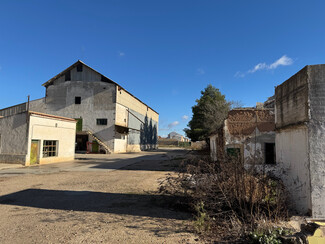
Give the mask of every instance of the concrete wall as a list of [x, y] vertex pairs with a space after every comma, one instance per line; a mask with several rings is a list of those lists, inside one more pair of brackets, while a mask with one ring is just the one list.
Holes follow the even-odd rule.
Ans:
[[307, 67], [306, 67], [300, 71], [290, 78], [287, 81], [276, 87], [275, 91], [276, 101], [276, 128], [282, 128], [289, 125], [302, 123], [309, 120], [308, 107], [308, 84], [307, 79], [308, 75], [307, 71]]
[[[17, 114], [22, 113], [27, 111], [28, 103], [26, 103], [28, 102], [24, 103], [13, 106], [6, 108], [0, 110], [0, 116], [8, 116]], [[38, 99], [30, 101], [29, 108], [30, 112], [31, 111], [45, 112], [45, 102], [44, 104], [45, 98], [41, 98], [39, 99]]]
[[117, 112], [117, 116], [116, 120], [123, 124], [124, 113], [124, 109], [127, 109], [129, 111], [127, 120], [128, 122], [129, 133], [127, 139], [127, 144], [126, 151], [135, 151], [155, 149], [157, 148], [157, 141], [153, 143], [154, 132], [152, 131], [156, 130], [155, 138], [158, 139], [158, 126], [159, 116], [156, 112], [125, 91], [117, 87], [116, 93], [117, 95], [117, 105], [120, 109], [120, 112]]
[[116, 102], [129, 108], [132, 110], [137, 112], [143, 115], [143, 116], [147, 116], [153, 120], [157, 122], [159, 121], [159, 117], [158, 113], [153, 110], [143, 103], [127, 92], [117, 87], [116, 90], [117, 97]]
[[310, 172], [311, 187], [312, 209], [312, 214], [314, 218], [325, 218], [325, 139], [325, 95], [325, 65], [314, 65], [308, 66], [309, 82], [309, 92], [310, 114], [310, 121], [308, 124], [309, 142]]
[[[296, 74], [275, 89], [276, 101], [277, 155], [277, 162], [282, 164], [284, 169], [289, 168], [282, 177], [286, 182], [288, 188], [298, 203], [297, 208], [302, 212], [311, 209], [313, 218], [325, 218], [325, 206], [324, 202], [325, 196], [325, 141], [324, 143], [325, 131], [325, 65], [308, 65]], [[295, 170], [290, 169], [295, 166]]]
[[[93, 133], [113, 151], [114, 149], [115, 121], [115, 111], [116, 89], [115, 84], [100, 81], [101, 76], [84, 66], [83, 72], [76, 72], [76, 68], [71, 70], [71, 81], [65, 81], [64, 76], [61, 77], [54, 81], [54, 85], [47, 86], [46, 107], [46, 113], [58, 115], [73, 118], [82, 118], [83, 122], [83, 131], [89, 131]], [[97, 125], [97, 119], [107, 119], [107, 125]], [[75, 97], [81, 97], [81, 104], [75, 104]]]
[[312, 209], [311, 204], [309, 164], [309, 156], [308, 152], [309, 148], [308, 129], [306, 125], [302, 125], [294, 128], [278, 131], [276, 134], [276, 147], [277, 167], [281, 170], [278, 170], [279, 173], [278, 177], [282, 179], [290, 196], [292, 207], [297, 209], [300, 214], [307, 214]]
[[[29, 125], [28, 144], [28, 151], [26, 157], [26, 165], [30, 165], [30, 149], [32, 140], [40, 140], [39, 155], [39, 163], [42, 164], [60, 162], [74, 160], [75, 142], [76, 126], [75, 122], [61, 120], [39, 116], [31, 114], [30, 119]], [[43, 157], [43, 146], [44, 140], [56, 140], [58, 144], [58, 155], [53, 157]]]
[[127, 151], [127, 136], [125, 136], [125, 139], [115, 139], [114, 142], [114, 153], [122, 153]]
[[26, 113], [18, 113], [20, 114], [13, 115], [6, 117], [0, 118], [0, 163], [19, 163], [24, 164], [25, 161], [25, 157], [27, 153], [27, 118]]

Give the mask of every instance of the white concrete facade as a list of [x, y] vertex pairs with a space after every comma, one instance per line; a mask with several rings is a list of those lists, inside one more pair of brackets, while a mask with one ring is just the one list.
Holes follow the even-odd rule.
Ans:
[[276, 145], [277, 167], [277, 172], [273, 172], [284, 181], [287, 191], [290, 193], [292, 208], [297, 210], [301, 214], [307, 214], [312, 209], [311, 200], [310, 178], [309, 165], [309, 155], [308, 128], [303, 125], [298, 127], [293, 130], [281, 130], [276, 133]]
[[[35, 114], [31, 113], [29, 122], [28, 145], [26, 159], [26, 165], [30, 165], [30, 156], [31, 140], [38, 140], [40, 143], [39, 160], [39, 164], [42, 164], [58, 162], [69, 161], [74, 160], [75, 150], [74, 151], [75, 145], [76, 122], [71, 120], [64, 120], [56, 118]], [[44, 157], [42, 151], [44, 145], [44, 141], [57, 141], [57, 156], [49, 157]]]
[[[37, 155], [37, 160], [36, 164], [42, 164], [74, 160], [75, 135], [76, 127], [76, 121], [72, 119], [45, 114], [30, 112], [24, 112], [17, 114], [1, 118], [0, 119], [0, 135], [1, 139], [0, 152], [0, 163], [20, 163], [24, 165], [31, 165], [31, 148], [32, 140], [38, 144]], [[43, 156], [44, 141], [56, 141], [56, 156]]]

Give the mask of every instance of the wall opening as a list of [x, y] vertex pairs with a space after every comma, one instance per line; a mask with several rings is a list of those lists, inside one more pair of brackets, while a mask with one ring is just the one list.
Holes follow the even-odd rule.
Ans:
[[87, 149], [88, 135], [76, 135], [76, 146], [75, 150], [78, 151], [86, 151]]
[[81, 97], [75, 97], [75, 104], [81, 104]]
[[83, 70], [83, 65], [82, 64], [78, 64], [77, 67], [77, 72], [82, 72]]
[[227, 148], [227, 156], [231, 157], [232, 158], [241, 159], [241, 153], [240, 148]]
[[65, 75], [65, 81], [70, 81], [71, 79], [71, 74], [70, 70], [66, 72]]
[[275, 164], [276, 160], [275, 157], [276, 159], [275, 150], [275, 143], [265, 143], [265, 164]]
[[99, 118], [101, 119], [97, 119], [96, 123], [97, 121], [97, 125], [107, 125], [107, 119], [103, 118]]
[[58, 155], [58, 141], [52, 140], [44, 140], [43, 143], [43, 157], [54, 157]]

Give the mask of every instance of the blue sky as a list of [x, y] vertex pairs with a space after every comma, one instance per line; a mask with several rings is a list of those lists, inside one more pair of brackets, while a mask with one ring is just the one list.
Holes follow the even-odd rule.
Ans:
[[165, 136], [171, 131], [181, 132], [191, 117], [191, 109], [201, 92], [209, 83], [218, 88], [230, 100], [239, 100], [246, 106], [254, 106], [256, 102], [263, 102], [274, 93], [274, 88], [308, 64], [325, 63], [325, 1], [241, 1], [224, 0], [204, 1], [179, 0], [149, 1], [119, 1], [115, 0], [99, 1], [28, 1], [0, 0], [0, 108], [9, 106], [26, 101], [28, 93], [33, 100], [44, 96], [45, 89], [40, 85], [79, 59], [115, 81], [160, 113], [160, 135]]

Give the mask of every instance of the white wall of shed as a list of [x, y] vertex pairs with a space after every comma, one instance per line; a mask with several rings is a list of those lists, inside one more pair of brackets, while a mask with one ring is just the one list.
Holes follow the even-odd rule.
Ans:
[[289, 194], [293, 207], [301, 214], [307, 214], [312, 208], [311, 204], [310, 183], [309, 156], [308, 152], [309, 148], [308, 137], [308, 131], [307, 126], [302, 126], [280, 131], [276, 135], [276, 161], [280, 170], [278, 176], [282, 179]]
[[[39, 163], [42, 164], [74, 160], [75, 148], [76, 122], [73, 122], [60, 120], [52, 118], [48, 118], [31, 115], [29, 125], [28, 148], [28, 152], [26, 156], [26, 165], [30, 165], [30, 156], [31, 140], [40, 140], [39, 149]], [[58, 142], [57, 148], [58, 152], [57, 156], [51, 157], [43, 157], [42, 150], [43, 152], [43, 144], [44, 140], [54, 140]]]

